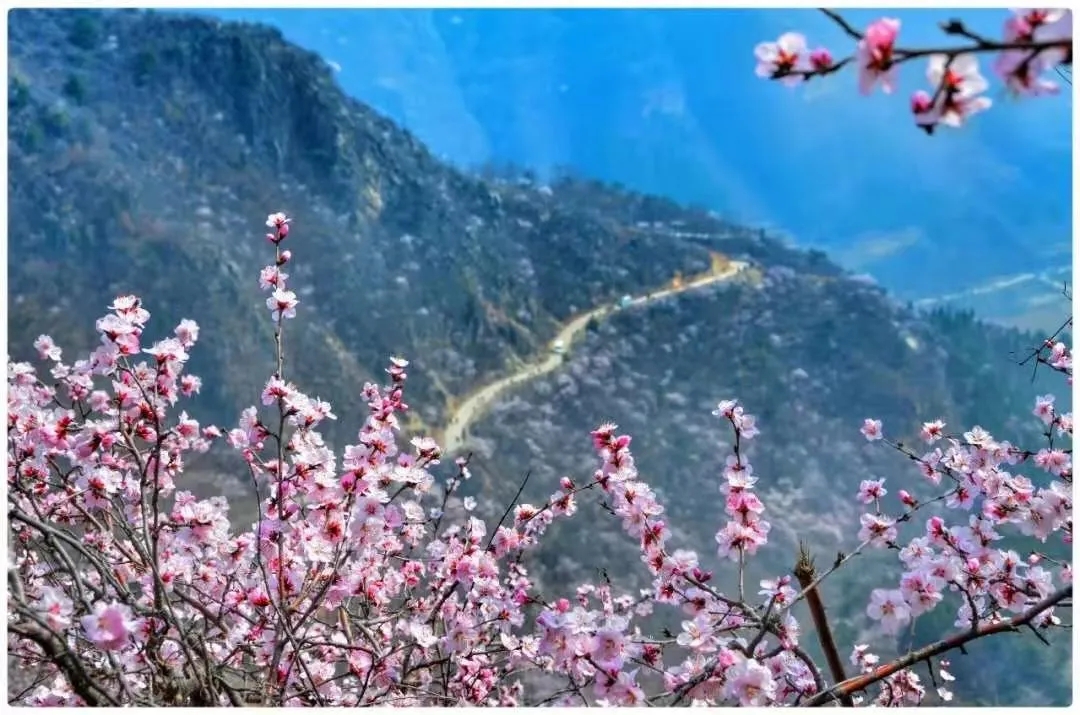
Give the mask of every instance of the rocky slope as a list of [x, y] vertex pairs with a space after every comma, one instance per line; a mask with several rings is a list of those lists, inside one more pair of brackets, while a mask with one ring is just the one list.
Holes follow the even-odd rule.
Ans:
[[[94, 12], [21, 10], [10, 13], [9, 150], [9, 340], [13, 357], [26, 358], [34, 336], [50, 332], [70, 353], [93, 345], [92, 322], [119, 291], [141, 293], [154, 315], [151, 332], [164, 335], [182, 316], [199, 319], [203, 332], [191, 366], [207, 386], [194, 410], [200, 419], [231, 426], [271, 370], [270, 322], [255, 278], [269, 255], [259, 218], [274, 209], [294, 215], [292, 284], [303, 302], [287, 338], [291, 374], [304, 389], [333, 401], [339, 419], [328, 436], [339, 446], [354, 437], [362, 409], [357, 390], [378, 375], [392, 352], [409, 356], [415, 431], [438, 433], [464, 394], [534, 358], [572, 315], [628, 293], [639, 294], [708, 268], [718, 253], [753, 265], [739, 280], [684, 294], [595, 324], [558, 370], [511, 393], [469, 430], [481, 512], [496, 519], [526, 470], [533, 471], [526, 499], [543, 500], [563, 474], [586, 479], [595, 467], [587, 431], [607, 419], [632, 432], [639, 465], [664, 498], [681, 541], [709, 555], [721, 508], [716, 487], [727, 433], [709, 413], [718, 399], [739, 396], [765, 432], [752, 454], [776, 528], [773, 547], [756, 563], [762, 576], [788, 570], [799, 536], [826, 554], [853, 543], [858, 511], [852, 494], [860, 480], [876, 474], [895, 484], [915, 479], [903, 460], [866, 444], [857, 431], [864, 416], [880, 416], [895, 433], [912, 434], [921, 419], [975, 420], [992, 429], [1023, 430], [1008, 415], [1028, 413], [1030, 395], [1047, 389], [1010, 363], [1034, 338], [981, 325], [964, 316], [919, 315], [832, 264], [823, 253], [796, 251], [756, 230], [733, 226], [659, 198], [635, 195], [580, 178], [540, 187], [526, 177], [483, 180], [437, 162], [412, 136], [338, 90], [327, 64], [265, 28], [136, 11]], [[546, 584], [567, 591], [602, 565], [625, 587], [635, 586], [636, 558], [616, 524], [588, 505], [582, 517], [560, 526], [538, 564]], [[839, 619], [852, 636], [866, 625], [860, 601], [841, 600], [842, 590], [867, 579], [867, 567], [832, 586]], [[243, 494], [241, 483], [223, 478], [206, 463], [191, 476], [203, 489]], [[878, 559], [869, 572], [884, 579], [891, 563]]]

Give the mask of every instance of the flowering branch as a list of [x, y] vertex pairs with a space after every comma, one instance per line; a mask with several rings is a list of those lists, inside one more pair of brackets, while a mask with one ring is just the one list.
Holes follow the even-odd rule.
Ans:
[[989, 86], [978, 70], [977, 54], [997, 53], [994, 70], [1010, 92], [1020, 96], [1034, 96], [1057, 93], [1057, 85], [1043, 76], [1049, 71], [1072, 66], [1072, 13], [1068, 10], [1020, 10], [1006, 21], [1002, 40], [992, 40], [971, 31], [959, 20], [944, 21], [940, 26], [945, 34], [969, 39], [971, 44], [934, 48], [907, 48], [896, 45], [901, 22], [888, 17], [874, 22], [864, 31], [859, 31], [834, 10], [822, 9], [823, 13], [857, 44], [853, 53], [837, 61], [824, 46], [810, 51], [804, 36], [793, 32], [784, 33], [776, 42], [759, 43], [755, 49], [758, 76], [779, 81], [789, 86], [820, 76], [832, 75], [850, 64], [857, 68], [859, 91], [868, 96], [879, 83], [886, 95], [894, 91], [900, 65], [921, 58], [929, 58], [927, 77], [933, 89], [933, 94], [920, 90], [911, 97], [911, 107], [917, 125], [930, 135], [938, 125], [958, 127], [970, 116], [991, 107], [991, 99], [979, 95]]
[[[875, 671], [865, 645], [855, 646], [855, 661], [879, 680], [844, 678], [816, 587], [851, 556], [820, 576], [802, 559], [797, 593], [788, 575], [762, 581], [756, 597], [746, 585], [746, 566], [768, 542], [770, 530], [747, 449], [759, 433], [755, 419], [735, 400], [723, 400], [713, 413], [731, 428], [734, 442], [717, 479], [725, 516], [715, 535], [717, 559], [737, 563], [732, 596], [723, 591], [696, 552], [673, 548], [663, 505], [637, 472], [628, 437], [607, 423], [591, 433], [601, 466], [579, 485], [566, 476], [541, 506], [518, 503], [529, 475], [492, 529], [470, 513], [476, 502], [462, 499], [466, 518], [451, 518], [450, 498], [471, 475], [464, 458], [440, 495], [432, 489], [442, 450], [431, 438], [416, 437], [405, 450], [398, 443], [408, 361], [391, 358], [387, 387], [363, 386], [370, 413], [357, 438], [338, 458], [324, 443], [317, 426], [334, 416], [330, 406], [284, 379], [283, 325], [296, 314], [296, 295], [286, 289], [289, 252], [280, 249], [290, 220], [277, 213], [269, 218], [276, 259], [259, 274], [274, 325], [277, 366], [260, 396], [264, 406], [277, 408], [272, 428], [250, 406], [225, 437], [244, 458], [260, 506], [253, 526], [233, 532], [224, 498], [201, 500], [176, 489], [188, 452], [206, 452], [222, 430], [168, 414], [175, 403], [198, 392], [201, 382], [182, 371], [199, 333], [194, 321], [183, 320], [171, 336], [143, 350], [140, 339], [150, 314], [134, 296], [119, 296], [98, 325], [102, 343], [89, 358], [68, 366], [47, 335], [34, 342], [56, 382], [46, 385], [28, 363], [9, 363], [8, 508], [13, 550], [9, 579], [9, 630], [12, 656], [42, 677], [16, 700], [32, 705], [513, 705], [523, 703], [632, 705], [664, 703], [776, 705], [856, 701], [854, 683], [884, 683], [877, 704], [920, 703], [926, 693], [904, 658]], [[881, 422], [866, 420], [862, 435], [900, 449], [935, 487], [944, 479], [946, 492], [920, 501], [899, 489], [902, 512], [890, 517], [883, 480], [864, 480], [856, 497], [874, 510], [861, 516], [858, 548], [896, 548], [905, 567], [898, 589], [874, 589], [866, 613], [889, 632], [939, 605], [949, 590], [958, 594], [957, 622], [973, 635], [998, 633], [1006, 612], [1029, 609], [1072, 578], [1070, 563], [996, 549], [997, 530], [1011, 527], [1042, 541], [1055, 532], [1071, 540], [1071, 452], [1052, 440], [1071, 438], [1073, 420], [1044, 395], [1033, 410], [1050, 440], [1045, 450], [1018, 450], [978, 429], [946, 437], [943, 422], [924, 423], [921, 437], [942, 446], [924, 456], [884, 438]], [[582, 584], [572, 598], [544, 598], [522, 564], [555, 520], [574, 516], [579, 498], [596, 493], [640, 550], [651, 584], [637, 596], [617, 595], [610, 581]], [[807, 598], [833, 674], [833, 689], [799, 642], [800, 628], [790, 607]], [[938, 514], [926, 520], [926, 534], [902, 546], [897, 528], [928, 504], [966, 510], [981, 502], [966, 524], [951, 525]], [[681, 633], [650, 636], [646, 619], [657, 608], [682, 613]], [[1055, 338], [1041, 349], [1039, 359], [1071, 380], [1071, 352]], [[553, 694], [526, 690], [528, 672], [555, 674], [566, 680]], [[1024, 462], [1052, 476], [1049, 485], [1038, 487], [1006, 466]], [[1057, 622], [1049, 606], [1024, 624], [1042, 628]]]

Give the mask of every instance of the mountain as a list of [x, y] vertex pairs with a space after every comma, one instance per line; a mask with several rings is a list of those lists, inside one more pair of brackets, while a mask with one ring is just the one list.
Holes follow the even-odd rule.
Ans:
[[[902, 299], [930, 299], [977, 288], [1019, 272], [1071, 271], [1071, 96], [1017, 102], [992, 89], [993, 108], [958, 131], [929, 138], [913, 127], [905, 97], [925, 84], [925, 66], [917, 61], [903, 67], [898, 95], [864, 98], [855, 91], [853, 73], [845, 72], [792, 91], [753, 76], [753, 45], [794, 29], [841, 55], [852, 45], [839, 29], [816, 10], [342, 10], [236, 9], [208, 11], [219, 17], [264, 22], [280, 28], [286, 38], [333, 61], [341, 87], [411, 129], [436, 152], [464, 166], [510, 160], [543, 173], [568, 164], [585, 174], [715, 209], [731, 220], [774, 226], [802, 245], [823, 248], [846, 268], [869, 273]], [[948, 40], [937, 23], [959, 14], [971, 29], [998, 38], [1008, 10], [878, 10], [844, 11], [860, 27], [882, 15], [900, 18], [903, 46], [934, 47]], [[1058, 303], [1059, 288], [1034, 282], [998, 301], [993, 293], [977, 293], [958, 305], [1004, 322], [1052, 327], [1066, 316], [1060, 311], [1049, 316], [1040, 302]], [[859, 150], [851, 151], [852, 136], [861, 137]]]
[[[1059, 386], [1014, 365], [1038, 336], [981, 324], [969, 314], [914, 312], [880, 287], [837, 266], [821, 251], [799, 251], [773, 236], [670, 201], [569, 175], [544, 185], [524, 174], [480, 178], [441, 162], [411, 134], [342, 91], [325, 59], [288, 43], [273, 28], [157, 12], [17, 10], [9, 14], [9, 351], [14, 359], [33, 359], [32, 339], [49, 332], [70, 356], [94, 345], [93, 322], [120, 291], [141, 294], [152, 313], [150, 335], [163, 336], [183, 317], [198, 319], [202, 332], [190, 366], [205, 382], [191, 412], [202, 421], [231, 427], [271, 373], [272, 333], [257, 275], [269, 256], [261, 216], [281, 209], [293, 216], [291, 283], [302, 302], [286, 336], [287, 372], [306, 392], [331, 400], [339, 418], [326, 436], [338, 448], [354, 439], [364, 407], [358, 391], [365, 380], [379, 380], [389, 354], [410, 358], [409, 401], [417, 415], [406, 431], [444, 436], [471, 396], [502, 378], [520, 378], [468, 417], [461, 452], [472, 452], [478, 513], [493, 524], [529, 471], [523, 499], [542, 502], [564, 474], [586, 480], [597, 466], [587, 431], [610, 419], [633, 434], [637, 465], [664, 498], [681, 545], [698, 549], [711, 564], [721, 505], [717, 489], [727, 433], [709, 413], [720, 399], [739, 397], [765, 431], [750, 453], [775, 525], [769, 548], [754, 563], [754, 579], [788, 572], [800, 538], [824, 555], [852, 546], [859, 512], [854, 496], [859, 481], [874, 475], [916, 491], [919, 477], [901, 458], [867, 443], [857, 431], [865, 417], [876, 416], [905, 441], [916, 434], [921, 420], [941, 416], [955, 426], [976, 422], [1019, 443], [1039, 435], [1030, 413], [1032, 396]], [[559, 525], [533, 567], [549, 590], [567, 593], [603, 565], [622, 588], [635, 588], [642, 575], [633, 546], [596, 504], [583, 504], [580, 516]], [[1004, 642], [955, 669], [973, 679], [965, 698], [981, 699], [979, 669], [1002, 668], [1005, 703], [1061, 703], [1070, 692], [1052, 679], [1038, 692], [1020, 684], [1068, 671], [1068, 651]], [[899, 570], [886, 552], [827, 582], [825, 590], [844, 643], [872, 637], [864, 611], [868, 583], [894, 580]], [[190, 489], [236, 497], [236, 524], [254, 516], [233, 455], [223, 454], [189, 465]], [[566, 348], [564, 363], [545, 373], [534, 369], [577, 316], [601, 308]], [[725, 278], [699, 285], [694, 277], [708, 274]], [[730, 567], [716, 577], [730, 586]]]

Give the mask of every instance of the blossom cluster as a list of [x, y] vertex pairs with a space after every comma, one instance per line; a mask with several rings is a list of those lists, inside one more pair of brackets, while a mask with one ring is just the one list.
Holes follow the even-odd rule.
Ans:
[[909, 102], [916, 124], [929, 134], [938, 126], [959, 127], [971, 116], [992, 107], [992, 100], [983, 94], [990, 85], [980, 72], [977, 54], [989, 52], [997, 53], [991, 69], [1013, 96], [1032, 97], [1059, 93], [1059, 86], [1046, 75], [1061, 67], [1072, 66], [1072, 11], [1067, 9], [1017, 9], [1005, 20], [1001, 40], [991, 40], [969, 30], [958, 20], [941, 25], [947, 34], [960, 36], [971, 42], [963, 46], [943, 49], [905, 49], [897, 45], [902, 22], [893, 18], [882, 18], [870, 23], [864, 31], [857, 31], [835, 13], [826, 11], [856, 43], [854, 54], [838, 61], [826, 47], [810, 50], [805, 36], [796, 32], [783, 33], [775, 42], [760, 42], [755, 49], [757, 76], [779, 80], [790, 87], [808, 79], [833, 73], [852, 63], [856, 67], [859, 92], [869, 95], [878, 85], [886, 95], [895, 91], [900, 66], [907, 61], [924, 57], [928, 59], [926, 77], [931, 89], [915, 91]]
[[[958, 592], [956, 628], [976, 628], [982, 623], [999, 621], [1004, 613], [1019, 613], [1050, 596], [1057, 584], [1071, 584], [1071, 563], [1057, 562], [1035, 550], [1024, 558], [1014, 550], [994, 548], [1007, 528], [1044, 543], [1055, 534], [1068, 546], [1072, 541], [1072, 473], [1071, 450], [1060, 447], [1060, 440], [1072, 440], [1072, 415], [1056, 411], [1052, 394], [1037, 398], [1033, 412], [1047, 430], [1048, 445], [1034, 453], [1019, 449], [1007, 441], [998, 441], [978, 426], [957, 436], [945, 436], [942, 422], [925, 423], [920, 434], [933, 449], [921, 455], [901, 447], [919, 467], [922, 478], [935, 487], [945, 484], [949, 489], [938, 497], [945, 507], [969, 514], [966, 520], [952, 526], [939, 514], [926, 519], [924, 533], [898, 547], [896, 526], [924, 506], [903, 489], [898, 495], [903, 512], [890, 517], [884, 498], [888, 493], [881, 480], [864, 480], [857, 495], [864, 504], [875, 504], [875, 512], [862, 514], [859, 537], [868, 546], [896, 548], [904, 569], [897, 589], [874, 589], [867, 612], [891, 633], [918, 616], [936, 608], [947, 592]], [[1050, 345], [1052, 366], [1071, 375], [1071, 354], [1062, 343]], [[881, 422], [868, 419], [862, 430], [868, 441], [884, 440]], [[1041, 611], [1031, 622], [1038, 627], [1061, 624], [1051, 607]], [[1028, 462], [1042, 475], [1037, 481], [1013, 469]]]
[[[201, 381], [185, 369], [200, 328], [185, 318], [170, 335], [145, 347], [150, 313], [136, 296], [119, 296], [96, 326], [101, 341], [88, 357], [69, 363], [48, 335], [34, 342], [46, 369], [12, 361], [8, 366], [8, 513], [13, 542], [9, 562], [9, 651], [37, 680], [14, 700], [25, 705], [513, 705], [527, 702], [615, 705], [672, 704], [792, 705], [828, 698], [844, 683], [830, 683], [800, 644], [801, 628], [791, 609], [814, 589], [795, 592], [789, 575], [763, 580], [756, 594], [746, 594], [746, 562], [769, 545], [770, 529], [746, 446], [758, 437], [757, 421], [736, 400], [721, 401], [715, 412], [734, 437], [716, 486], [725, 517], [717, 532], [714, 560], [738, 585], [725, 593], [697, 552], [675, 547], [663, 504], [637, 472], [628, 437], [607, 423], [591, 434], [600, 465], [588, 481], [563, 477], [544, 505], [514, 504], [493, 527], [474, 515], [449, 520], [447, 502], [470, 476], [468, 459], [457, 459], [440, 483], [441, 449], [431, 437], [401, 438], [408, 360], [391, 358], [385, 386], [366, 384], [360, 394], [370, 412], [354, 441], [335, 454], [318, 430], [335, 416], [330, 403], [306, 394], [284, 374], [282, 336], [300, 303], [288, 284], [290, 220], [276, 213], [267, 220], [275, 258], [258, 276], [275, 329], [276, 370], [231, 430], [201, 424], [176, 405], [201, 391]], [[1020, 613], [1042, 631], [1057, 625], [1055, 585], [1072, 583], [1070, 564], [992, 547], [1005, 528], [1042, 542], [1057, 535], [1071, 540], [1071, 452], [1058, 444], [1072, 435], [1072, 419], [1048, 395], [1037, 402], [1033, 415], [1046, 428], [1047, 448], [1025, 452], [978, 429], [949, 437], [941, 421], [924, 424], [922, 434], [933, 451], [915, 456], [925, 482], [948, 491], [923, 501], [900, 489], [898, 511], [881, 479], [865, 479], [857, 497], [875, 510], [862, 516], [859, 548], [896, 548], [903, 568], [898, 588], [873, 591], [867, 614], [890, 631], [956, 595], [957, 627], [970, 632]], [[557, 519], [573, 518], [582, 494], [596, 494], [637, 546], [651, 585], [637, 594], [616, 594], [613, 585], [584, 583], [573, 594], [545, 596], [524, 563]], [[199, 498], [183, 488], [187, 461], [219, 444], [238, 453], [260, 507], [255, 524], [234, 524], [224, 497]], [[882, 675], [875, 704], [918, 704], [926, 692], [910, 666]], [[679, 635], [652, 634], [649, 619], [659, 607], [681, 615]], [[931, 503], [937, 508], [921, 534], [901, 544], [898, 528]], [[1071, 354], [1063, 343], [1043, 345], [1044, 362], [1071, 378]], [[539, 692], [531, 672], [561, 679], [554, 696]], [[882, 423], [868, 419], [861, 430], [868, 440], [885, 440]], [[851, 662], [874, 671], [866, 644], [859, 644]], [[946, 520], [949, 509], [971, 515], [957, 525]], [[1016, 470], [1034, 464], [1041, 482]]]

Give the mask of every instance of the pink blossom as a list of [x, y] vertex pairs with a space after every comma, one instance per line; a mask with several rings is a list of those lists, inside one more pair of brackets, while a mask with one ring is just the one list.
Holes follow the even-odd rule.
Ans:
[[887, 633], [895, 633], [910, 620], [911, 612], [900, 590], [874, 589], [871, 594], [871, 599], [867, 609], [867, 614], [876, 621], [880, 621], [881, 625]]
[[979, 71], [977, 59], [973, 53], [959, 55], [950, 59], [944, 55], [932, 55], [929, 61], [927, 71], [927, 79], [940, 95], [939, 104], [936, 109], [938, 115], [937, 122], [952, 127], [960, 127], [969, 116], [989, 108], [992, 103], [989, 98], [978, 96], [988, 88], [988, 83]]
[[189, 349], [197, 342], [199, 334], [199, 326], [195, 321], [188, 319], [182, 319], [173, 332], [183, 348]]
[[791, 580], [791, 575], [785, 575], [773, 580], [761, 580], [759, 584], [761, 588], [759, 594], [764, 596], [775, 597], [782, 603], [789, 600], [796, 594], [790, 586]]
[[749, 440], [758, 434], [755, 418], [751, 415], [744, 413], [743, 407], [733, 400], [726, 400], [719, 403], [717, 409], [712, 412], [712, 415], [722, 417], [730, 421], [734, 428], [738, 430], [742, 439]]
[[860, 668], [864, 672], [871, 670], [879, 661], [879, 657], [869, 651], [869, 645], [863, 644], [859, 644], [854, 647], [849, 660], [851, 664]]
[[278, 244], [288, 236], [289, 232], [289, 225], [292, 220], [283, 213], [280, 212], [269, 215], [266, 222], [266, 226], [274, 229], [274, 233], [267, 234], [267, 239], [273, 243]]
[[834, 61], [832, 55], [828, 49], [823, 47], [816, 49], [810, 53], [809, 60], [812, 69], [817, 72], [822, 72], [832, 67]]
[[926, 75], [928, 81], [933, 88], [944, 88], [945, 92], [969, 96], [980, 94], [988, 88], [988, 83], [979, 70], [977, 56], [968, 52], [951, 58], [942, 54], [933, 55], [929, 58]]
[[60, 348], [56, 346], [51, 337], [47, 335], [40, 335], [34, 342], [34, 346], [41, 358], [59, 362], [62, 356], [62, 352]]
[[609, 702], [616, 705], [630, 707], [641, 706], [645, 701], [645, 693], [636, 681], [637, 670], [632, 671], [619, 671], [614, 677], [608, 676], [601, 676], [597, 681], [597, 693], [604, 696]]
[[884, 497], [889, 492], [883, 487], [884, 479], [879, 480], [862, 480], [859, 487], [857, 497], [863, 504], [870, 504]]
[[693, 650], [702, 650], [712, 642], [710, 619], [700, 615], [691, 620], [683, 621], [681, 625], [682, 631], [677, 637], [676, 641], [680, 646]]
[[929, 444], [933, 444], [944, 436], [945, 423], [939, 419], [931, 422], [927, 422], [923, 424], [920, 433], [921, 438]]
[[1060, 475], [1069, 469], [1071, 472], [1071, 460], [1069, 454], [1060, 449], [1048, 450], [1050, 449], [1042, 449], [1035, 455], [1034, 460], [1036, 465], [1053, 475]]
[[37, 610], [43, 614], [50, 628], [57, 630], [65, 630], [70, 624], [73, 611], [73, 602], [62, 590], [48, 585], [42, 589], [41, 597], [37, 604]]
[[1054, 407], [1055, 399], [1053, 395], [1044, 395], [1036, 398], [1036, 402], [1033, 414], [1041, 420], [1045, 425], [1049, 425], [1053, 423], [1055, 418], [1055, 409]]
[[734, 416], [735, 409], [738, 403], [734, 400], [723, 400], [718, 404], [717, 409], [711, 413], [715, 416], [721, 416], [730, 419]]
[[155, 344], [152, 348], [145, 349], [144, 352], [154, 356], [159, 364], [172, 363], [179, 363], [186, 362], [188, 358], [188, 354], [184, 348], [181, 341], [173, 338], [169, 338]]
[[94, 606], [93, 614], [82, 617], [80, 622], [87, 639], [103, 650], [113, 651], [122, 649], [127, 644], [138, 624], [128, 606], [114, 602], [109, 603], [99, 602]]
[[897, 537], [897, 533], [894, 520], [889, 517], [882, 515], [863, 514], [860, 518], [862, 526], [857, 537], [862, 541], [867, 541], [873, 545], [883, 547], [895, 541]]
[[985, 429], [977, 425], [970, 430], [963, 433], [963, 437], [967, 443], [976, 447], [981, 447], [985, 448], [990, 446], [993, 442], [993, 437]]
[[190, 397], [195, 394], [198, 394], [201, 389], [202, 380], [198, 376], [192, 375], [182, 375], [180, 382], [181, 393], [186, 397]]
[[884, 93], [888, 94], [893, 91], [897, 78], [897, 69], [894, 59], [895, 44], [901, 23], [898, 19], [884, 18], [870, 24], [857, 46], [856, 59], [859, 70], [858, 75], [859, 91], [864, 94], [870, 94], [876, 84], [880, 82]]
[[293, 393], [291, 387], [277, 377], [271, 377], [268, 381], [263, 391], [261, 398], [263, 405], [270, 405], [275, 403], [279, 400], [288, 399]]
[[616, 668], [621, 668], [624, 661], [632, 652], [625, 634], [626, 622], [608, 625], [597, 630], [591, 640], [589, 648], [593, 658], [599, 665]]
[[912, 94], [910, 102], [911, 111], [915, 117], [915, 121], [917, 125], [928, 133], [932, 133], [934, 128], [940, 120], [940, 110], [935, 104], [931, 95], [923, 90], [918, 90]]
[[284, 319], [290, 319], [296, 317], [296, 308], [298, 301], [295, 294], [291, 291], [287, 291], [276, 289], [270, 297], [266, 299], [266, 305], [272, 312], [272, 319], [276, 321]]
[[863, 426], [860, 431], [868, 441], [875, 441], [883, 438], [882, 425], [881, 420], [867, 419], [864, 420]]
[[912, 618], [933, 609], [943, 598], [938, 579], [931, 575], [920, 571], [914, 571], [906, 574], [901, 578], [900, 591], [905, 601], [910, 606]]
[[994, 73], [1003, 80], [1009, 93], [1018, 97], [1034, 97], [1057, 94], [1061, 91], [1058, 84], [1045, 77], [1044, 73], [1052, 68], [1057, 63], [1050, 59], [1049, 50], [1032, 57], [1031, 52], [1020, 49], [1002, 51], [994, 61], [993, 68]]
[[755, 55], [758, 61], [755, 71], [758, 76], [764, 78], [780, 78], [785, 85], [792, 86], [803, 80], [799, 72], [805, 71], [804, 56], [807, 50], [806, 37], [797, 33], [789, 32], [784, 34], [775, 42], [767, 42], [759, 43], [755, 48]]
[[760, 707], [772, 704], [776, 691], [777, 685], [770, 670], [753, 659], [742, 659], [729, 669], [726, 675], [727, 681], [725, 693], [730, 697], [738, 701], [741, 707]]
[[[1040, 9], [1013, 9], [1014, 15], [1006, 20], [1003, 32], [1004, 42], [1012, 44], [1061, 41], [1061, 47], [1041, 51], [1033, 60], [1041, 68], [1045, 69], [1061, 63], [1071, 62], [1072, 12], [1066, 9]], [[1002, 54], [1021, 53], [1029, 58], [1032, 53], [1015, 50], [1011, 50]]]
[[282, 271], [276, 266], [266, 266], [261, 270], [259, 278], [259, 285], [261, 289], [267, 290], [273, 288], [284, 290], [288, 276], [289, 275]]
[[116, 316], [128, 321], [136, 326], [141, 326], [149, 320], [150, 314], [142, 305], [141, 299], [133, 295], [119, 295], [107, 309], [115, 311]]

